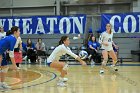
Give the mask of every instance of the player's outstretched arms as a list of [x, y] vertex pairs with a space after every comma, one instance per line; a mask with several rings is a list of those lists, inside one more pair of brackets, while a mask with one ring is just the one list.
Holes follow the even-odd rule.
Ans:
[[86, 62], [81, 59], [79, 58], [81, 57], [77, 57], [76, 60], [77, 60], [84, 66], [88, 65], [86, 63]]

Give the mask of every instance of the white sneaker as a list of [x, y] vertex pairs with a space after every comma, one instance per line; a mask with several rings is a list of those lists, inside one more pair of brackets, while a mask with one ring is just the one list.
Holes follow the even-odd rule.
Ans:
[[68, 78], [63, 78], [62, 80], [63, 82], [67, 82], [68, 80]]
[[26, 56], [22, 59], [26, 61], [27, 57], [28, 56]]
[[18, 67], [16, 68], [19, 70], [22, 68]]
[[28, 61], [29, 65], [31, 62], [29, 58]]
[[42, 58], [40, 56], [39, 61], [40, 64], [42, 62]]
[[118, 71], [118, 69], [115, 65], [115, 67], [113, 67], [115, 71]]
[[59, 81], [66, 82], [68, 81], [68, 78], [63, 78], [59, 77]]
[[2, 84], [1, 82], [0, 85], [0, 90], [3, 89]]
[[90, 59], [92, 55], [90, 55], [89, 54], [88, 59]]
[[105, 71], [101, 69], [100, 72], [100, 74], [103, 74], [104, 72]]
[[63, 70], [66, 70], [67, 71], [69, 67], [68, 63], [67, 65], [66, 63], [65, 66], [64, 65]]
[[93, 61], [91, 61], [91, 67], [94, 67], [95, 66], [95, 62]]
[[63, 82], [59, 82], [58, 81], [57, 86], [63, 87], [66, 87], [66, 84]]
[[111, 65], [111, 67], [115, 70], [113, 71], [118, 71], [118, 68], [115, 66]]
[[12, 88], [5, 83], [2, 84], [3, 89], [9, 89]]

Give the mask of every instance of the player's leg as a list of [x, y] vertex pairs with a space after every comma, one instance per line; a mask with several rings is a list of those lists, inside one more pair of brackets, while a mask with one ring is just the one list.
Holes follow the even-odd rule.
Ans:
[[1, 83], [0, 81], [1, 88], [6, 89], [12, 88], [5, 83], [5, 78], [9, 68], [8, 66], [2, 66], [1, 71]]
[[52, 62], [50, 65], [50, 67], [54, 68], [62, 74], [60, 76], [63, 78], [66, 74], [67, 72], [68, 71], [63, 69], [66, 64], [62, 62]]
[[96, 57], [97, 63], [101, 63], [101, 55], [99, 53], [95, 53], [97, 54]]
[[1, 56], [3, 56], [1, 65], [0, 76], [0, 87], [4, 89], [7, 89], [11, 87], [9, 86], [5, 83], [5, 79], [7, 72], [9, 68], [7, 65], [8, 63], [6, 59], [6, 56], [3, 52], [3, 55]]
[[1, 65], [2, 59], [2, 55], [0, 55], [0, 67]]
[[95, 59], [96, 55], [96, 51], [91, 49], [89, 51], [90, 55], [88, 57], [92, 68], [95, 64], [96, 60], [95, 61], [96, 57]]
[[4, 88], [2, 86], [1, 80], [2, 76], [2, 65], [1, 67], [2, 63], [1, 65], [2, 61], [2, 55], [0, 55], [0, 89]]
[[57, 61], [53, 62], [50, 64], [51, 69], [52, 68], [54, 68], [61, 73], [59, 79], [58, 83], [57, 84], [57, 85], [62, 86], [66, 86], [64, 82], [65, 81], [67, 81], [67, 78], [64, 78], [67, 73], [68, 65], [63, 62], [55, 62]]
[[117, 67], [116, 69], [117, 57], [114, 51], [115, 50], [110, 50], [112, 51], [109, 51], [109, 55], [112, 59], [113, 61], [113, 65], [112, 65], [115, 71], [118, 71]]
[[102, 51], [103, 61], [101, 65], [100, 73], [104, 73], [104, 69], [107, 63], [108, 57], [108, 51], [104, 50]]

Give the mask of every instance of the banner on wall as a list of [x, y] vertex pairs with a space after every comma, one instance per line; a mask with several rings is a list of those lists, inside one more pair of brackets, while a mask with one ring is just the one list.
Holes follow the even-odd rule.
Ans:
[[86, 20], [86, 15], [77, 15], [75, 16], [39, 16], [23, 17], [0, 17], [0, 26], [3, 26], [5, 31], [6, 31], [10, 30], [12, 26], [19, 26], [20, 28], [21, 34], [83, 34], [85, 30]]
[[122, 13], [120, 14], [102, 14], [101, 17], [101, 30], [104, 31], [106, 30], [106, 24], [109, 23], [112, 25], [112, 29], [114, 33], [140, 33], [140, 13]]

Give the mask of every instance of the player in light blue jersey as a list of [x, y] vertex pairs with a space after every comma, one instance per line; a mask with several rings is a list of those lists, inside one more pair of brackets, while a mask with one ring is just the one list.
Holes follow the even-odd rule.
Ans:
[[7, 50], [9, 50], [9, 55], [12, 63], [12, 67], [15, 71], [17, 68], [17, 67], [15, 63], [14, 54], [14, 49], [17, 39], [18, 38], [20, 34], [19, 27], [15, 26], [11, 28], [11, 31], [12, 35], [8, 36], [5, 37], [0, 40], [0, 74], [1, 72], [0, 79], [0, 89], [4, 89], [9, 88], [9, 86], [6, 86], [8, 85], [4, 83], [5, 79], [5, 76], [8, 70], [7, 63], [5, 55], [4, 55]]

